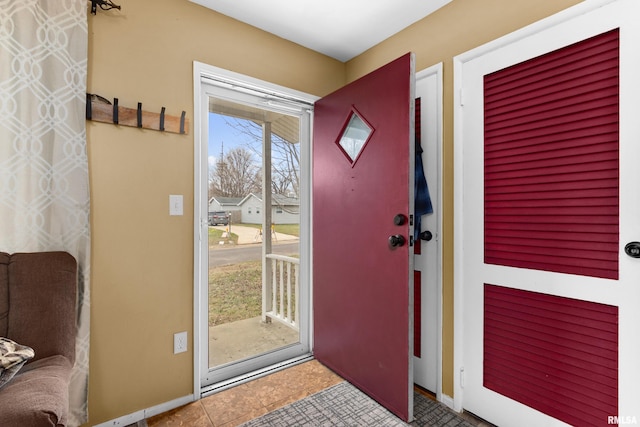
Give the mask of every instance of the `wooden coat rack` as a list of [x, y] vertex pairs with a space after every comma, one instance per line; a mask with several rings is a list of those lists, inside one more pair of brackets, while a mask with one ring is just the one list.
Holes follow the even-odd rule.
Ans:
[[165, 114], [165, 107], [162, 108], [160, 113], [150, 112], [142, 110], [142, 103], [138, 103], [137, 109], [118, 106], [118, 98], [115, 98], [113, 103], [98, 95], [92, 94], [87, 94], [86, 120], [89, 120], [126, 126], [142, 128], [182, 134], [188, 134], [189, 130], [189, 121], [185, 118], [186, 113], [182, 111], [181, 116], [173, 116]]

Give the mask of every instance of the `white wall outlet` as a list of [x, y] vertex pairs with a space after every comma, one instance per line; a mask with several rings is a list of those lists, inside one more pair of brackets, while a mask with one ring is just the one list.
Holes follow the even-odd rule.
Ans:
[[187, 332], [186, 331], [184, 332], [175, 333], [174, 335], [174, 354], [182, 353], [187, 351]]
[[169, 214], [173, 216], [176, 215], [183, 215], [183, 195], [170, 195], [169, 198], [170, 209], [169, 210]]

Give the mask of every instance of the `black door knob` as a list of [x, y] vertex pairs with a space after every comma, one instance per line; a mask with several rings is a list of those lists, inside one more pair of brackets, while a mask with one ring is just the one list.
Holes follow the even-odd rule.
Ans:
[[403, 246], [406, 242], [406, 238], [401, 235], [393, 235], [388, 238], [389, 244], [392, 248], [399, 247]]
[[433, 236], [431, 232], [429, 231], [424, 231], [419, 234], [419, 238], [422, 240], [428, 241], [432, 240]]
[[634, 258], [640, 258], [640, 242], [634, 241], [635, 242], [631, 242], [627, 243], [624, 249], [626, 254], [631, 257]]

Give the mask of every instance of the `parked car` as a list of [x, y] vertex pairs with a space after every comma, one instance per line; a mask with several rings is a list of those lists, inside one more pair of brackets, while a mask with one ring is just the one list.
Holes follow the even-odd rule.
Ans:
[[229, 217], [227, 213], [223, 211], [216, 211], [214, 212], [209, 212], [208, 217], [208, 222], [210, 226], [217, 225], [228, 225], [229, 223]]

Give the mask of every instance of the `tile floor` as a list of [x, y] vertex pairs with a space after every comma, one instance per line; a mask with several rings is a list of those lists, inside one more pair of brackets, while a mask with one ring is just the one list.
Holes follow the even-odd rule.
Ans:
[[312, 360], [212, 395], [201, 400], [148, 419], [146, 424], [150, 427], [167, 427], [182, 426], [205, 427], [234, 427], [329, 387], [344, 381], [343, 379], [315, 360]]
[[[148, 419], [137, 424], [138, 426], [159, 427], [175, 427], [179, 426], [200, 427], [234, 427], [292, 403], [344, 381], [343, 379], [315, 360], [312, 360], [206, 397], [198, 401]], [[469, 414], [461, 414], [456, 423], [463, 419], [470, 424], [479, 427], [492, 427]], [[448, 415], [434, 425], [459, 425], [448, 421], [457, 416], [442, 405], [442, 411]], [[417, 392], [435, 401], [433, 395], [416, 388]]]

